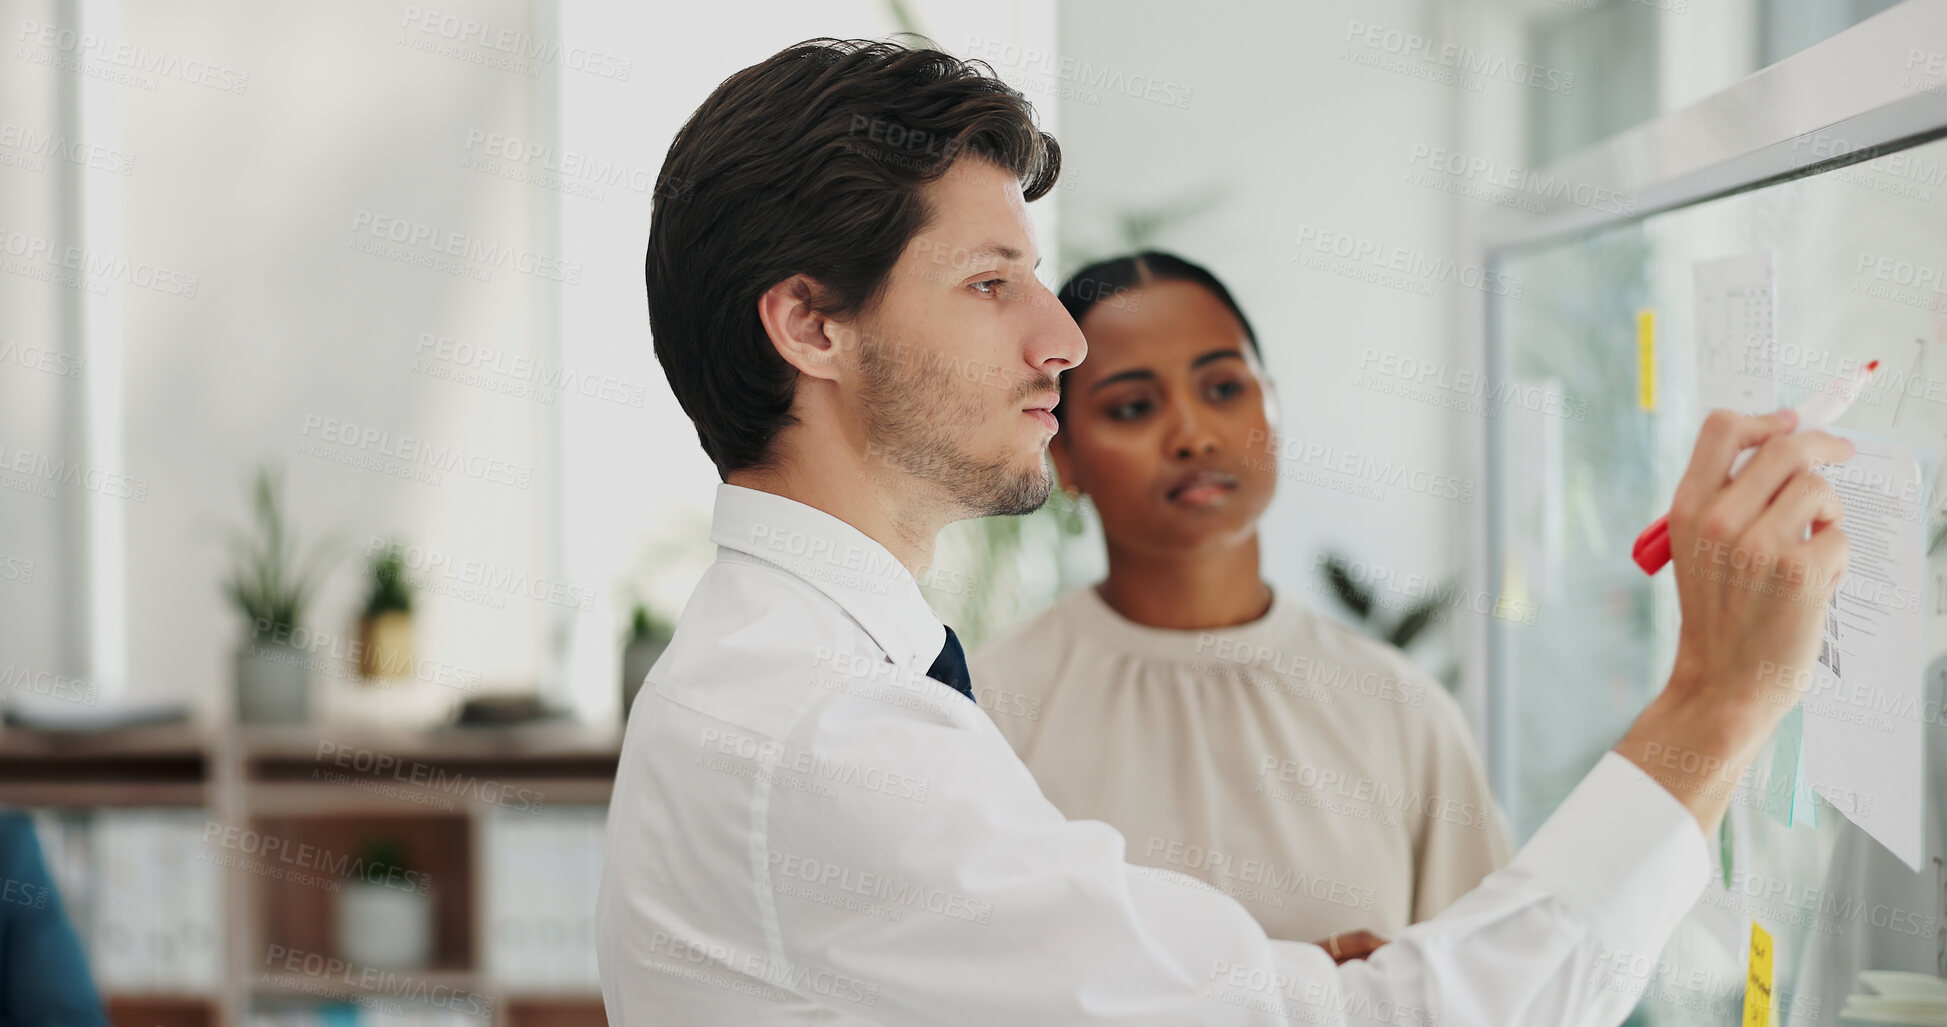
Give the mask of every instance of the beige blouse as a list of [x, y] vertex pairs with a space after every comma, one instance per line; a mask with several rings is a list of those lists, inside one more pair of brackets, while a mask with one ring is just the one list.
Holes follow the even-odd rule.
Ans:
[[1219, 887], [1245, 905], [1271, 937], [1308, 942], [1358, 928], [1392, 938], [1406, 925], [1435, 915], [1512, 857], [1512, 846], [1458, 707], [1443, 688], [1402, 654], [1275, 594], [1270, 612], [1252, 623], [1207, 631], [1158, 629], [1137, 624], [1116, 613], [1090, 586], [1064, 594], [1047, 612], [992, 639], [968, 658], [975, 694], [1055, 806], [1071, 819], [1103, 820], [1123, 833], [1128, 862], [1180, 871]]

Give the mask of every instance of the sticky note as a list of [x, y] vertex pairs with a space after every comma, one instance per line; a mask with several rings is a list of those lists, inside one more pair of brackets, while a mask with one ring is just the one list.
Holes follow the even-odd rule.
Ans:
[[1751, 926], [1750, 950], [1747, 977], [1747, 986], [1743, 1002], [1743, 1027], [1769, 1027], [1772, 992], [1772, 962], [1773, 948], [1771, 936], [1755, 920]]
[[1638, 370], [1639, 374], [1638, 407], [1644, 411], [1654, 411], [1656, 402], [1655, 383], [1655, 312], [1651, 307], [1637, 310], [1636, 317]]

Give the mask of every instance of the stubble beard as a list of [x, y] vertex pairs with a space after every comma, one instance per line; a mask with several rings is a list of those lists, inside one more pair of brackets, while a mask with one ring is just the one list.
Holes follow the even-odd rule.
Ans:
[[869, 348], [860, 352], [861, 391], [866, 441], [883, 460], [905, 474], [934, 484], [949, 501], [969, 511], [969, 516], [1023, 515], [1039, 510], [1050, 494], [1052, 482], [1042, 465], [1020, 470], [1007, 456], [984, 460], [964, 447], [960, 440], [975, 432], [990, 415], [978, 402], [989, 390], [983, 386], [967, 385], [974, 395], [954, 390], [955, 378], [943, 368], [904, 372]]

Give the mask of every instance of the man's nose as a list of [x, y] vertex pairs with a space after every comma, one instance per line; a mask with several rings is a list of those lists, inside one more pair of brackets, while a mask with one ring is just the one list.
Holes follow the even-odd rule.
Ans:
[[1086, 357], [1087, 343], [1079, 327], [1059, 301], [1055, 294], [1036, 278], [1033, 304], [1036, 314], [1031, 340], [1029, 359], [1033, 365], [1053, 374], [1079, 365]]

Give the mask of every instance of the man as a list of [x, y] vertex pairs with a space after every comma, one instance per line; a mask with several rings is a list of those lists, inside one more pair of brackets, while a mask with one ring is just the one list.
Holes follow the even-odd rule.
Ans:
[[[1684, 624], [1669, 684], [1507, 868], [1366, 960], [1339, 966], [1317, 946], [1271, 940], [1235, 900], [1185, 875], [1126, 865], [1124, 838], [1103, 823], [1063, 819], [972, 697], [958, 640], [932, 615], [917, 589], [941, 527], [963, 517], [1030, 512], [1045, 499], [1056, 375], [1084, 358], [1080, 332], [1033, 273], [1039, 256], [1025, 204], [1053, 187], [1060, 155], [1021, 97], [985, 72], [937, 51], [825, 39], [795, 46], [724, 81], [677, 135], [662, 170], [645, 268], [655, 352], [721, 475], [711, 538], [720, 548], [631, 715], [609, 816], [597, 930], [604, 999], [612, 1024], [1547, 1024], [1615, 1024], [1627, 1014], [1664, 939], [1703, 889], [1707, 847], [1738, 776], [1792, 701], [1790, 677], [1759, 670], [1809, 664], [1824, 604], [1847, 559], [1835, 496], [1811, 467], [1848, 456], [1849, 444], [1818, 432], [1789, 436], [1790, 415], [1710, 417], [1671, 510]], [[1733, 455], [1762, 442], [1758, 457], [1727, 486]], [[1739, 575], [1701, 573], [1730, 552]]]

